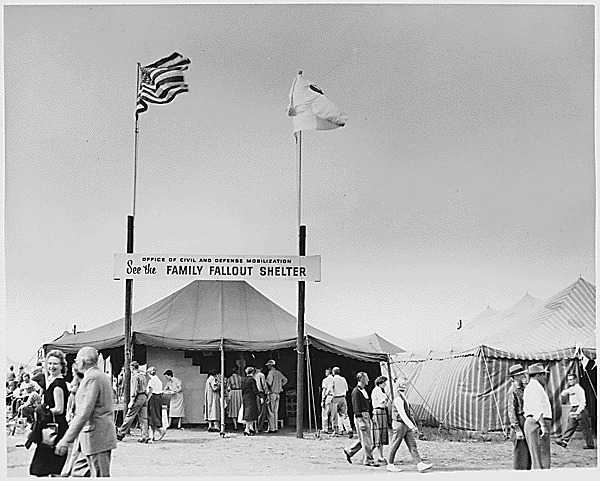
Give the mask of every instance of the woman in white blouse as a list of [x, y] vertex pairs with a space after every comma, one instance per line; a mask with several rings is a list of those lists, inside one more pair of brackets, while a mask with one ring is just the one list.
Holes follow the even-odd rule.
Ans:
[[388, 379], [384, 376], [380, 376], [375, 379], [375, 386], [371, 394], [371, 399], [373, 410], [373, 446], [377, 448], [379, 455], [378, 461], [387, 464], [383, 452], [383, 446], [389, 444], [388, 425], [388, 407], [390, 403], [390, 399], [385, 390], [385, 385]]

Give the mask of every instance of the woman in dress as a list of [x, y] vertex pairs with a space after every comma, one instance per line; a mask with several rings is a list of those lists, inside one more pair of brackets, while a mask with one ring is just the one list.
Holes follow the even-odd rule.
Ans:
[[379, 462], [387, 464], [383, 452], [383, 446], [389, 444], [388, 423], [388, 407], [390, 400], [385, 391], [385, 386], [387, 379], [385, 376], [380, 376], [375, 379], [375, 386], [372, 391], [371, 398], [373, 409], [373, 446], [379, 451]]
[[256, 428], [256, 423], [259, 414], [257, 401], [259, 392], [256, 382], [253, 376], [255, 371], [254, 367], [248, 366], [245, 370], [246, 375], [242, 381], [242, 388], [241, 388], [243, 407], [243, 420], [245, 425], [244, 432], [245, 436], [254, 435]]
[[232, 370], [231, 376], [227, 379], [228, 395], [228, 404], [227, 409], [228, 413], [228, 417], [232, 419], [233, 425], [236, 431], [238, 428], [237, 419], [240, 408], [242, 405], [242, 377], [238, 374], [237, 367]]
[[207, 379], [205, 387], [205, 397], [204, 414], [205, 418], [208, 422], [208, 432], [219, 432], [220, 430], [219, 426], [221, 418], [220, 397], [221, 384], [215, 368], [209, 372], [209, 376]]
[[[47, 388], [44, 392], [42, 405], [38, 409], [36, 416], [40, 421], [40, 431], [47, 422], [53, 422], [58, 424], [58, 430], [55, 442], [59, 441], [64, 435], [68, 427], [66, 416], [67, 403], [69, 391], [64, 376], [67, 364], [64, 353], [59, 350], [51, 350], [46, 357]], [[37, 446], [30, 467], [30, 474], [36, 476], [60, 475], [66, 460], [66, 454], [60, 457], [54, 453], [54, 447], [44, 445], [38, 437]], [[49, 421], [41, 421], [42, 416]]]
[[178, 419], [177, 428], [183, 431], [182, 423], [182, 419], [185, 415], [184, 404], [184, 399], [182, 391], [182, 384], [180, 380], [174, 376], [172, 370], [167, 370], [163, 373], [167, 380], [164, 393], [170, 396], [169, 407], [169, 418], [168, 427], [170, 427], [173, 419]]

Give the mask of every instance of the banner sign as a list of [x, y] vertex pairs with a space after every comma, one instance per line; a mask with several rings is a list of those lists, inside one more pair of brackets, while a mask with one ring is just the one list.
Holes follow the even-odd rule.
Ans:
[[321, 256], [276, 256], [202, 255], [168, 255], [146, 254], [114, 254], [114, 279], [171, 279], [184, 278], [214, 280], [277, 280], [314, 281], [321, 282]]

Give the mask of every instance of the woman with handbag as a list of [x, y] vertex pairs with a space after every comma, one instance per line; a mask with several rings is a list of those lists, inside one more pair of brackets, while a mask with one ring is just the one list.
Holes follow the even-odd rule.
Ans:
[[32, 439], [37, 445], [30, 467], [30, 474], [34, 476], [59, 476], [66, 461], [66, 455], [58, 456], [54, 453], [54, 446], [64, 435], [68, 427], [66, 416], [66, 411], [68, 395], [68, 387], [63, 376], [66, 371], [66, 359], [64, 353], [59, 350], [52, 350], [46, 355], [47, 388], [44, 392], [42, 405], [36, 412], [36, 420], [37, 426], [35, 430], [38, 435]]
[[241, 390], [242, 394], [242, 404], [243, 414], [242, 418], [245, 426], [244, 431], [244, 436], [249, 436], [254, 435], [256, 428], [256, 422], [258, 418], [259, 412], [257, 401], [259, 392], [256, 382], [253, 376], [255, 372], [254, 367], [248, 366], [245, 370], [246, 376], [243, 378]]

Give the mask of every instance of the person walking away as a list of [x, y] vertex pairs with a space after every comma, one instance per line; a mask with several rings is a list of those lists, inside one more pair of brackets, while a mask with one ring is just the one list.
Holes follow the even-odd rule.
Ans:
[[363, 464], [366, 466], [379, 467], [380, 463], [374, 460], [373, 455], [372, 429], [371, 414], [371, 405], [370, 398], [365, 389], [369, 382], [368, 374], [360, 371], [357, 375], [357, 385], [352, 392], [352, 403], [354, 414], [354, 419], [358, 434], [358, 440], [352, 444], [348, 450], [343, 450], [348, 463], [352, 464], [352, 457], [362, 449], [364, 450], [363, 459]]
[[237, 367], [232, 369], [230, 377], [227, 379], [228, 395], [228, 400], [227, 407], [228, 417], [232, 419], [234, 430], [238, 430], [237, 417], [242, 404], [242, 394], [241, 390], [242, 384], [242, 377], [237, 372]]
[[137, 415], [141, 430], [141, 438], [137, 441], [140, 443], [149, 443], [149, 435], [147, 411], [147, 382], [146, 377], [139, 369], [139, 363], [136, 361], [132, 361], [129, 366], [131, 371], [131, 378], [130, 399], [124, 421], [117, 433], [117, 440], [122, 441], [129, 431]]
[[507, 410], [510, 423], [510, 438], [513, 444], [513, 470], [530, 470], [532, 465], [531, 458], [524, 432], [525, 421], [523, 396], [527, 375], [526, 370], [519, 364], [515, 364], [509, 368], [509, 375], [511, 379], [511, 385], [508, 392], [507, 399]]
[[98, 368], [98, 352], [92, 347], [83, 347], [77, 354], [75, 361], [78, 371], [85, 375], [77, 391], [75, 404], [76, 408], [75, 415], [64, 437], [56, 446], [56, 453], [66, 453], [69, 443], [73, 443], [79, 435], [80, 451], [86, 458], [92, 477], [109, 477], [112, 450], [117, 447], [116, 431], [114, 421], [114, 411], [112, 383], [110, 377]]
[[265, 420], [266, 422], [268, 417], [267, 406], [267, 394], [266, 377], [262, 370], [261, 366], [256, 366], [255, 371], [254, 378], [256, 382], [258, 390], [258, 395], [257, 400], [259, 413], [257, 421], [257, 432], [261, 432], [264, 430]]
[[64, 376], [67, 364], [65, 354], [59, 350], [51, 350], [46, 357], [46, 370], [48, 377], [48, 387], [43, 394], [43, 403], [36, 411], [36, 421], [33, 427], [31, 441], [38, 443], [30, 467], [30, 474], [36, 476], [60, 475], [66, 460], [66, 452], [62, 454], [56, 453], [54, 447], [42, 443], [41, 430], [49, 423], [56, 423], [58, 427], [56, 441], [60, 441], [67, 431], [66, 410], [68, 395], [68, 389]]
[[148, 421], [152, 434], [151, 441], [160, 441], [166, 434], [166, 428], [162, 426], [162, 393], [163, 391], [162, 382], [156, 374], [156, 367], [151, 367], [147, 370], [149, 377], [147, 390], [148, 398]]
[[278, 413], [281, 393], [283, 392], [283, 387], [287, 384], [288, 380], [275, 366], [276, 365], [275, 361], [271, 359], [266, 364], [269, 370], [269, 371], [266, 377], [266, 383], [268, 395], [268, 423], [269, 427], [267, 433], [275, 433], [278, 429]]
[[550, 430], [552, 419], [552, 412], [549, 398], [545, 390], [545, 386], [547, 379], [547, 372], [541, 364], [534, 364], [528, 367], [528, 372], [530, 380], [524, 390], [524, 396], [523, 394], [525, 420], [524, 431], [532, 462], [532, 469], [550, 469], [551, 463], [550, 438]]
[[371, 394], [371, 400], [373, 411], [373, 446], [378, 449], [379, 455], [377, 461], [383, 464], [387, 464], [383, 451], [383, 446], [389, 444], [388, 421], [388, 409], [389, 399], [385, 391], [385, 385], [388, 379], [384, 376], [378, 376], [374, 382], [375, 386]]
[[582, 431], [586, 444], [582, 449], [595, 449], [593, 434], [590, 427], [591, 422], [588, 410], [586, 406], [585, 390], [580, 386], [578, 378], [575, 373], [568, 373], [567, 380], [569, 387], [561, 392], [561, 396], [566, 397], [570, 405], [570, 410], [566, 429], [555, 443], [566, 449], [569, 441], [575, 432], [578, 426], [581, 426]]
[[331, 432], [330, 426], [331, 422], [333, 391], [333, 377], [331, 368], [325, 368], [325, 376], [323, 380], [322, 379], [321, 390], [322, 423], [322, 433], [327, 434]]
[[242, 392], [242, 408], [243, 412], [242, 416], [244, 424], [244, 435], [247, 436], [254, 435], [255, 431], [255, 424], [258, 418], [259, 412], [258, 406], [259, 398], [259, 393], [255, 378], [254, 377], [255, 369], [251, 366], [247, 366], [245, 370], [246, 375], [242, 381], [241, 394]]
[[332, 414], [332, 421], [334, 433], [338, 435], [342, 435], [342, 429], [348, 433], [350, 439], [353, 439], [353, 432], [349, 417], [348, 416], [348, 407], [346, 397], [348, 389], [348, 385], [345, 378], [340, 373], [340, 368], [336, 366], [332, 370], [333, 377], [332, 380], [333, 387], [332, 388], [333, 395], [331, 408]]
[[172, 421], [173, 419], [177, 419], [177, 428], [183, 431], [182, 423], [182, 419], [185, 415], [184, 402], [184, 398], [182, 390], [182, 381], [173, 376], [173, 371], [169, 369], [163, 373], [167, 380], [164, 393], [170, 395], [169, 408], [169, 419], [167, 427], [171, 427]]
[[392, 406], [392, 425], [393, 431], [388, 460], [387, 470], [393, 472], [398, 472], [402, 470], [394, 465], [396, 453], [402, 442], [406, 443], [414, 463], [416, 464], [418, 472], [425, 472], [431, 468], [434, 464], [424, 463], [418, 451], [416, 439], [419, 433], [418, 429], [405, 394], [409, 381], [405, 378], [401, 378], [396, 383], [394, 390], [394, 398]]

